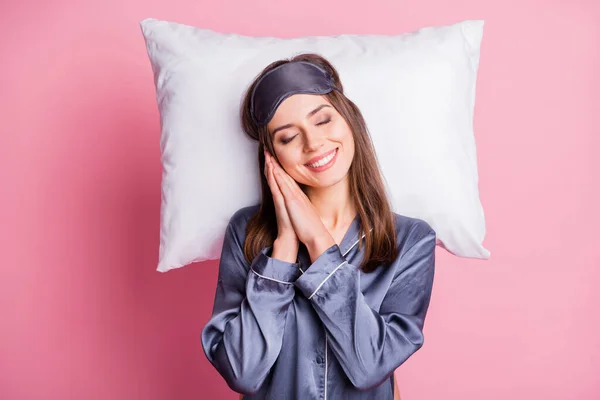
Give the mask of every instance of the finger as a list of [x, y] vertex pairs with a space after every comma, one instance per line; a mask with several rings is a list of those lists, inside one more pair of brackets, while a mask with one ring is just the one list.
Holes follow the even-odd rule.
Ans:
[[295, 194], [298, 196], [304, 195], [304, 193], [295, 180], [288, 174], [274, 157], [265, 149], [266, 154], [268, 158], [271, 168], [275, 171], [279, 171], [281, 177], [288, 185], [291, 194]]
[[268, 158], [265, 161], [265, 175], [267, 178], [268, 180], [269, 169], [271, 168], [271, 164]]
[[289, 183], [284, 177], [282, 174], [281, 170], [278, 169], [273, 171], [274, 176], [276, 181], [278, 185], [279, 192], [281, 193], [283, 198], [287, 200], [293, 198], [293, 193], [290, 187]]
[[267, 159], [265, 163], [265, 171], [266, 177], [272, 192], [274, 191], [274, 184], [275, 180], [273, 176], [272, 175], [272, 166], [268, 159]]
[[284, 201], [284, 197], [281, 191], [278, 183], [275, 176], [274, 177], [274, 173], [271, 162], [269, 162], [269, 177], [272, 194], [274, 198], [275, 201], [278, 202]]
[[268, 181], [268, 166], [269, 162], [268, 153], [266, 149], [263, 149], [264, 159], [265, 159], [264, 166], [264, 173]]
[[271, 162], [274, 158], [271, 154], [267, 149], [263, 150], [265, 151], [265, 160], [270, 160]]
[[279, 162], [276, 158], [276, 157], [273, 156], [269, 154], [269, 158], [273, 164], [275, 164], [276, 167], [282, 168]]
[[299, 195], [301, 191], [303, 193], [301, 189], [297, 183], [282, 167], [278, 166], [276, 167], [275, 167], [277, 172], [279, 172], [279, 173], [282, 178], [286, 183], [291, 193], [298, 195]]

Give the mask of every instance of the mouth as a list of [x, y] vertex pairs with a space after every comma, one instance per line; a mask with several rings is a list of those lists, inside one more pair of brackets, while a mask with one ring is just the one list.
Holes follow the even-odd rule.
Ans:
[[326, 170], [333, 166], [337, 159], [338, 152], [339, 148], [335, 148], [335, 149], [329, 152], [325, 157], [321, 158], [318, 162], [310, 164], [305, 164], [305, 167], [314, 172], [321, 172]]

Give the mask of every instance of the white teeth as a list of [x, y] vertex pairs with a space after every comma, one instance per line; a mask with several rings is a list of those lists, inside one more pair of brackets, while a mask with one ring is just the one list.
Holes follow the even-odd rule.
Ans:
[[329, 156], [327, 156], [316, 162], [312, 164], [307, 164], [309, 167], [316, 168], [326, 164], [334, 157], [337, 151], [337, 148], [336, 150], [332, 152]]

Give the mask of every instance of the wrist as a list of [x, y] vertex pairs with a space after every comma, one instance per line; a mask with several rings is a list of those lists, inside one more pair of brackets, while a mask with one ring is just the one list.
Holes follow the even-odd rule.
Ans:
[[279, 237], [274, 241], [271, 257], [282, 261], [292, 263], [296, 263], [298, 254], [298, 250], [299, 244], [297, 238]]
[[288, 233], [278, 233], [276, 240], [280, 243], [288, 244], [292, 245], [294, 244], [298, 244], [298, 239], [293, 230], [292, 232]]
[[322, 235], [314, 237], [307, 245], [307, 249], [310, 256], [311, 262], [313, 262], [326, 250], [332, 246], [336, 244], [335, 240], [328, 231]]

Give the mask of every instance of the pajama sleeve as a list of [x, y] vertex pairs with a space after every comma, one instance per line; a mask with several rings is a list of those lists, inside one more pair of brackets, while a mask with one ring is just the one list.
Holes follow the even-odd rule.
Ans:
[[356, 266], [349, 264], [336, 244], [324, 251], [294, 283], [310, 301], [325, 327], [330, 347], [349, 379], [356, 388], [366, 390], [381, 384], [406, 360], [423, 345], [424, 337], [422, 330], [431, 295], [434, 275], [436, 232], [424, 221], [411, 228], [406, 244], [407, 250], [402, 249], [400, 254], [393, 264], [381, 268], [394, 268], [394, 277], [378, 311], [373, 310], [367, 303], [360, 289], [360, 272]]
[[242, 231], [246, 225], [235, 223], [235, 214], [227, 226], [221, 254], [213, 312], [210, 319], [203, 329], [201, 335], [202, 346], [207, 358], [223, 377], [231, 389], [239, 393], [251, 395], [257, 393], [280, 353], [287, 311], [295, 293], [293, 282], [300, 273], [298, 263], [291, 263], [269, 257], [273, 246], [267, 247], [260, 252], [249, 266], [243, 255]]

